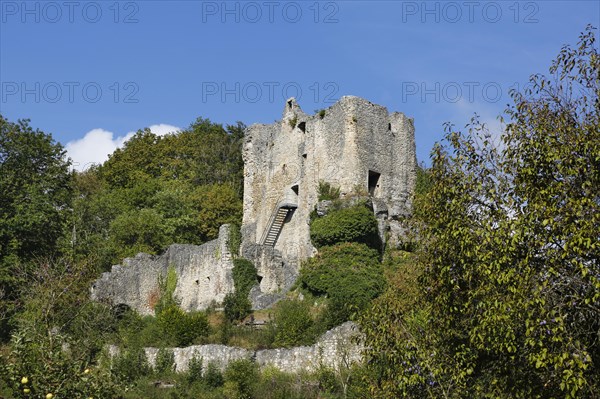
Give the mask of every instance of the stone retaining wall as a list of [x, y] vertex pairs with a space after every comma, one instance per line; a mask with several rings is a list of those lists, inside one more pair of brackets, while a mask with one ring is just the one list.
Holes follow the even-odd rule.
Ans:
[[[241, 348], [222, 345], [200, 345], [181, 348], [172, 348], [175, 360], [176, 372], [187, 372], [189, 362], [193, 357], [202, 358], [204, 366], [212, 362], [223, 371], [232, 360], [249, 359], [255, 361], [260, 368], [273, 367], [285, 372], [296, 373], [301, 371], [310, 372], [316, 371], [320, 366], [336, 369], [342, 364], [349, 364], [361, 361], [362, 345], [357, 342], [360, 334], [356, 325], [351, 322], [347, 322], [323, 334], [314, 345], [289, 348], [268, 349], [255, 351]], [[146, 356], [150, 365], [154, 366], [159, 348], [145, 348]], [[108, 349], [112, 357], [118, 354], [118, 348], [113, 346]]]

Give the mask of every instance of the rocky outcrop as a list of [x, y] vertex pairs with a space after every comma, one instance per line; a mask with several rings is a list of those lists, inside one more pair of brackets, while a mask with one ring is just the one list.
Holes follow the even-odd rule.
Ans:
[[226, 295], [234, 290], [231, 274], [233, 267], [232, 255], [228, 249], [229, 225], [224, 225], [220, 228], [218, 238], [202, 245], [171, 245], [164, 254], [157, 256], [140, 253], [136, 257], [125, 259], [122, 265], [113, 266], [111, 272], [104, 273], [91, 287], [91, 299], [108, 302], [113, 305], [125, 305], [144, 315], [152, 314], [159, 295], [158, 280], [166, 276], [168, 268], [172, 266], [177, 274], [177, 284], [174, 296], [181, 301], [181, 308], [187, 311], [206, 309], [212, 303], [221, 303]]

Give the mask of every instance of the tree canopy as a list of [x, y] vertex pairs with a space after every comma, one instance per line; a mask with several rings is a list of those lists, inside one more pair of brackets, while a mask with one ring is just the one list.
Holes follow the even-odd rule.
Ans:
[[[9, 314], [15, 305], [17, 284], [19, 276], [18, 265], [27, 263], [35, 259], [53, 254], [57, 247], [70, 209], [72, 176], [69, 170], [70, 162], [66, 159], [63, 147], [54, 141], [50, 135], [31, 127], [28, 120], [20, 120], [14, 124], [0, 115], [0, 308]], [[0, 335], [5, 335], [6, 327], [0, 324]], [[0, 314], [0, 321], [5, 319], [6, 315]]]
[[241, 198], [243, 185], [241, 147], [244, 127], [242, 123], [225, 127], [200, 117], [183, 131], [158, 137], [147, 129], [138, 131], [122, 148], [115, 151], [104, 164], [77, 175], [75, 187], [77, 193], [71, 223], [72, 242], [71, 253], [76, 257], [94, 256], [105, 269], [125, 257], [132, 256], [139, 252], [160, 253], [170, 244], [183, 243], [200, 244], [217, 237], [219, 226], [225, 223], [239, 223], [241, 218]]
[[421, 209], [415, 213], [419, 242], [417, 270], [420, 295], [407, 297], [398, 286], [390, 288], [363, 320], [372, 372], [371, 390], [375, 397], [450, 397], [539, 398], [544, 397], [591, 398], [600, 396], [600, 213], [600, 64], [593, 28], [589, 27], [581, 36], [577, 47], [564, 46], [550, 69], [551, 76], [533, 75], [526, 91], [511, 93], [514, 103], [507, 111], [508, 119], [498, 147], [486, 126], [475, 117], [463, 132], [448, 124], [444, 142], [433, 148], [428, 193], [414, 203]]

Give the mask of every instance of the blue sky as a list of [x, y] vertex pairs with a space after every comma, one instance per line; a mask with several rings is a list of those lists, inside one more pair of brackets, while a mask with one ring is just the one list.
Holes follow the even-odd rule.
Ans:
[[574, 44], [587, 24], [600, 25], [600, 3], [595, 1], [168, 1], [0, 1], [0, 112], [9, 119], [30, 118], [32, 125], [51, 134], [66, 147], [80, 169], [89, 162], [100, 162], [135, 131], [146, 126], [159, 134], [187, 126], [200, 116], [221, 123], [270, 123], [280, 117], [286, 97], [295, 96], [306, 113], [327, 107], [343, 95], [357, 95], [415, 118], [418, 160], [427, 163], [433, 143], [441, 139], [446, 120], [462, 127], [475, 111], [497, 129], [496, 117], [510, 101], [507, 91], [514, 87], [523, 87], [532, 73], [545, 72], [563, 44]]

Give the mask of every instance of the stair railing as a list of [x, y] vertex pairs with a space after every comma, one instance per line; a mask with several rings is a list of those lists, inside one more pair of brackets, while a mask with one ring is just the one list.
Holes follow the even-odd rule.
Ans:
[[263, 232], [260, 242], [261, 246], [266, 242], [269, 232], [273, 224], [280, 208], [286, 208], [288, 209], [297, 208], [297, 196], [289, 192], [293, 191], [289, 188], [287, 193], [286, 191], [278, 200], [271, 214], [271, 216], [267, 225]]

